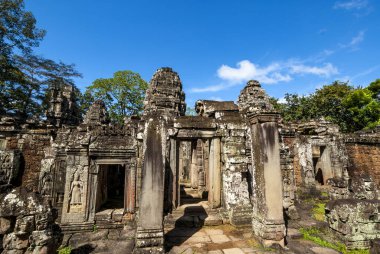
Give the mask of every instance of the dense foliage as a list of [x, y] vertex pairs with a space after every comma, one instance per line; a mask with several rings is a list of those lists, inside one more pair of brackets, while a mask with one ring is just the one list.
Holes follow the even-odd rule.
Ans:
[[370, 129], [380, 125], [380, 78], [364, 88], [358, 87], [358, 88], [348, 85], [348, 83], [336, 81], [329, 85], [326, 85], [307, 96], [302, 96], [295, 94], [285, 94], [285, 103], [280, 103], [275, 99], [271, 98], [276, 108], [282, 115], [285, 122], [302, 121], [323, 118], [339, 125], [342, 131], [347, 132], [351, 132], [363, 129]]
[[112, 78], [106, 78], [96, 79], [91, 86], [88, 87], [83, 96], [82, 106], [84, 109], [90, 105], [94, 100], [101, 100], [105, 102], [111, 119], [117, 122], [122, 122], [125, 116], [132, 115], [136, 115], [140, 114], [143, 108], [143, 101], [148, 84], [141, 78], [139, 74], [127, 70], [125, 71], [121, 71], [115, 72]]
[[15, 114], [25, 118], [33, 116], [40, 117], [46, 109], [46, 104], [44, 104], [46, 91], [49, 85], [53, 83], [72, 83], [71, 78], [81, 76], [75, 69], [73, 65], [68, 65], [61, 62], [57, 62], [34, 54], [33, 48], [38, 47], [46, 32], [36, 27], [36, 20], [31, 12], [25, 11], [23, 0], [0, 0], [0, 104], [0, 114]]

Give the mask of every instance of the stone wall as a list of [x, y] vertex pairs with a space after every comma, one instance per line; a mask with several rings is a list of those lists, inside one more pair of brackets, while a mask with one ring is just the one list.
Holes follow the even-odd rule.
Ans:
[[20, 185], [31, 191], [38, 191], [38, 183], [41, 165], [41, 160], [45, 157], [44, 150], [50, 146], [50, 141], [51, 137], [49, 133], [46, 129], [33, 129], [31, 130], [18, 130], [19, 134], [9, 133], [5, 139], [6, 141], [6, 145], [5, 150], [16, 151], [20, 151], [20, 162], [19, 160], [21, 178], [16, 185]]
[[218, 117], [218, 132], [221, 136], [221, 151], [222, 173], [222, 185], [223, 205], [224, 209], [228, 211], [230, 222], [235, 225], [251, 224], [252, 206], [251, 208], [250, 198], [252, 194], [252, 176], [248, 169], [248, 164], [250, 164], [251, 152], [250, 146], [247, 138], [249, 129], [239, 114], [237, 112], [235, 115], [229, 116], [222, 116]]
[[2, 245], [0, 245], [0, 249], [4, 249], [2, 253], [55, 253], [62, 241], [63, 236], [58, 225], [54, 223], [56, 217], [56, 213], [48, 203], [43, 199], [41, 195], [28, 191], [23, 188], [16, 188], [9, 192], [0, 195], [0, 239], [2, 239]]
[[326, 207], [326, 217], [330, 227], [333, 231], [346, 245], [350, 249], [368, 249], [370, 246], [370, 240], [375, 239], [380, 237], [380, 214], [378, 208], [380, 204], [380, 200], [369, 200], [347, 199], [342, 199], [340, 200], [330, 201]]
[[376, 134], [370, 135], [359, 134], [351, 135], [346, 138], [346, 146], [348, 157], [349, 162], [348, 169], [350, 176], [360, 173], [364, 172], [369, 173], [374, 180], [377, 185], [380, 186], [380, 133]]

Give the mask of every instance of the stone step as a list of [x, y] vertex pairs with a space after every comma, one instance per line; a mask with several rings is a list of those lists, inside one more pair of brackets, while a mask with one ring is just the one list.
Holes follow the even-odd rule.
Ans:
[[205, 209], [201, 206], [188, 206], [183, 209], [181, 207], [165, 217], [164, 222], [165, 228], [183, 227], [198, 228], [196, 227], [222, 225], [223, 223], [222, 217], [220, 215], [216, 210]]

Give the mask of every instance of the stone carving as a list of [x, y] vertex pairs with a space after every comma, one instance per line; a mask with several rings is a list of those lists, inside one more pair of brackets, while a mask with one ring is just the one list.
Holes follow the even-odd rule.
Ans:
[[180, 79], [177, 73], [170, 68], [165, 67], [157, 70], [153, 76], [150, 82], [150, 86], [146, 92], [144, 103], [144, 115], [154, 112], [168, 113], [177, 116], [184, 116], [186, 109], [185, 99], [185, 95], [182, 89], [182, 84]]
[[271, 113], [275, 112], [273, 106], [270, 102], [270, 98], [269, 97], [261, 86], [259, 82], [255, 80], [250, 80], [241, 92], [239, 96], [238, 101], [239, 111], [244, 113], [250, 116], [259, 113]]
[[0, 149], [0, 185], [7, 184], [11, 184], [12, 181], [17, 177], [19, 169], [20, 154], [18, 152], [14, 151], [1, 151]]
[[71, 181], [70, 194], [70, 212], [79, 211], [81, 210], [82, 201], [83, 185], [83, 184], [80, 178], [80, 175], [77, 171], [74, 175], [74, 178], [72, 182]]
[[66, 83], [62, 80], [57, 80], [49, 87], [50, 97], [50, 106], [46, 113], [49, 123], [57, 127], [59, 127], [64, 124], [77, 125], [81, 119], [79, 110], [76, 101], [76, 89], [73, 85]]
[[370, 247], [370, 240], [375, 239], [380, 237], [380, 222], [379, 218], [380, 210], [379, 212], [380, 200], [368, 200], [346, 199], [342, 199], [340, 200], [330, 201], [326, 207], [326, 217], [330, 227], [346, 245], [350, 249], [365, 249]]
[[106, 107], [104, 102], [100, 100], [96, 100], [90, 107], [85, 116], [84, 121], [83, 123], [92, 126], [96, 125], [100, 125], [109, 123], [109, 117], [107, 112]]

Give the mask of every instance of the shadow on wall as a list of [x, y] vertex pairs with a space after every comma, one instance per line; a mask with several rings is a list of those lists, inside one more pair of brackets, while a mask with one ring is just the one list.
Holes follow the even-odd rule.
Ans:
[[186, 207], [182, 216], [177, 219], [175, 223], [175, 227], [169, 231], [165, 235], [165, 252], [169, 252], [174, 246], [179, 246], [201, 229], [204, 224], [205, 220], [208, 216], [203, 206], [201, 205]]

